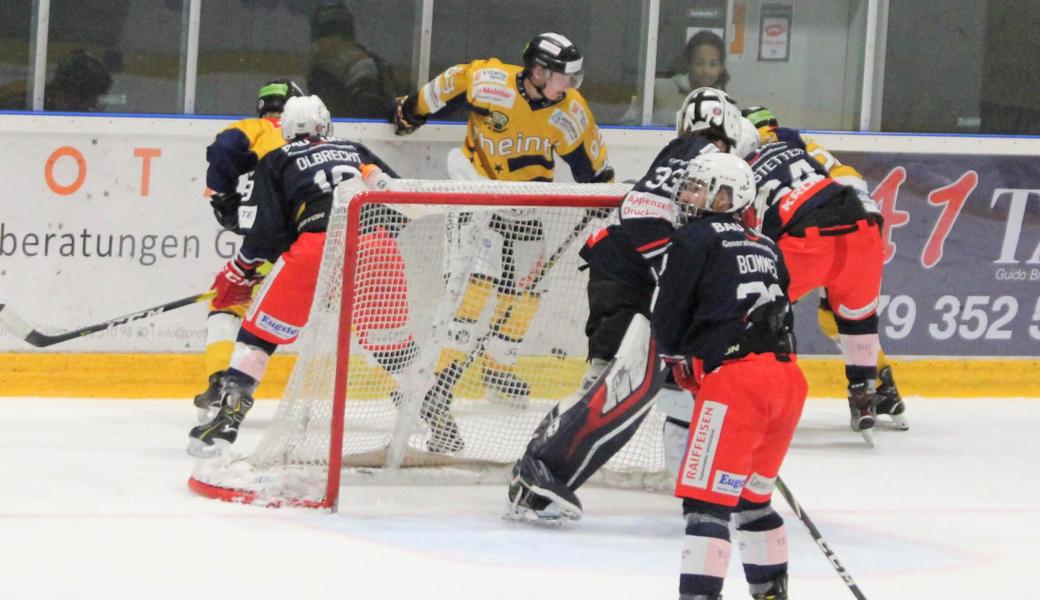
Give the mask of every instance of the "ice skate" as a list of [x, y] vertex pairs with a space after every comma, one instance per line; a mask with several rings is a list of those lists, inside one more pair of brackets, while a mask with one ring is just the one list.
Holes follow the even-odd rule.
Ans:
[[464, 449], [465, 444], [455, 418], [452, 414], [450, 408], [453, 398], [450, 388], [454, 383], [449, 376], [455, 365], [454, 364], [439, 375], [436, 383], [425, 396], [420, 412], [420, 417], [429, 426], [431, 434], [426, 444], [428, 451], [440, 454], [458, 452]]
[[910, 428], [905, 417], [906, 406], [895, 384], [891, 366], [885, 366], [879, 372], [880, 384], [877, 389], [879, 400], [875, 408], [876, 416], [887, 415], [889, 419], [878, 419], [878, 426], [899, 431], [905, 431]]
[[483, 384], [488, 391], [487, 400], [491, 403], [518, 409], [527, 409], [530, 403], [530, 386], [510, 371], [487, 367], [483, 370], [482, 379]]
[[220, 408], [220, 371], [209, 375], [207, 389], [194, 397], [194, 404], [197, 409], [197, 419], [200, 424], [208, 422], [215, 418]]
[[256, 383], [244, 376], [223, 372], [218, 373], [221, 402], [219, 410], [215, 418], [208, 422], [195, 427], [190, 431], [188, 453], [199, 458], [209, 458], [224, 452], [237, 438], [238, 431], [245, 416], [254, 404], [252, 395]]
[[508, 511], [504, 518], [508, 520], [531, 522], [549, 525], [560, 525], [566, 520], [579, 520], [583, 513], [581, 502], [574, 493], [561, 481], [556, 478], [542, 461], [526, 456], [514, 465], [508, 492]]
[[877, 401], [877, 395], [870, 387], [866, 381], [849, 385], [848, 397], [850, 412], [850, 426], [853, 431], [861, 433], [868, 446], [873, 447], [873, 429], [876, 423], [876, 417], [874, 411], [874, 407]]
[[765, 591], [751, 593], [754, 600], [787, 600], [788, 596], [787, 592], [788, 588], [788, 577], [786, 573], [782, 573], [774, 578]]

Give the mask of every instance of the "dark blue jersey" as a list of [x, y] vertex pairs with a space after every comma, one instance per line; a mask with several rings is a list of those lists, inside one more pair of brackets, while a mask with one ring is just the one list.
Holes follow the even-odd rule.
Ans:
[[652, 330], [662, 355], [673, 358], [695, 357], [704, 361], [705, 372], [711, 371], [726, 359], [762, 352], [793, 352], [792, 319], [787, 292], [790, 279], [779, 250], [771, 240], [737, 222], [730, 214], [717, 214], [698, 219], [676, 230], [664, 259], [652, 308]]
[[333, 200], [333, 188], [341, 182], [361, 175], [361, 166], [367, 163], [374, 164], [392, 177], [398, 177], [393, 170], [362, 144], [342, 139], [318, 136], [297, 139], [266, 155], [256, 168], [253, 198], [257, 210], [255, 220], [245, 239], [242, 252], [249, 258], [261, 258], [272, 260], [287, 249], [302, 232], [325, 232]]
[[686, 137], [673, 139], [657, 156], [646, 173], [625, 196], [620, 207], [620, 224], [609, 227], [604, 234], [596, 236], [581, 251], [582, 259], [611, 278], [634, 287], [650, 291], [654, 284], [652, 269], [656, 268], [675, 228], [677, 211], [672, 200], [673, 189], [683, 175], [688, 161], [700, 154], [719, 151], [714, 145], [700, 137]]
[[[765, 145], [747, 159], [754, 173], [758, 192], [754, 207], [762, 221], [761, 230], [774, 241], [788, 231], [798, 235], [808, 227], [827, 227], [849, 225], [866, 216], [866, 212], [854, 191], [830, 178], [822, 165], [809, 154], [802, 139], [796, 135], [789, 135]], [[797, 133], [792, 130], [779, 130]]]

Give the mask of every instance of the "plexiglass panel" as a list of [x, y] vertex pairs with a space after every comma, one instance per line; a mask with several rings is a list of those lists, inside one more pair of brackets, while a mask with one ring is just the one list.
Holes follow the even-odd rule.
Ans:
[[652, 123], [674, 126], [675, 114], [687, 92], [701, 85], [713, 85], [729, 92], [741, 106], [764, 105], [772, 109], [786, 126], [814, 129], [854, 129], [857, 125], [866, 19], [866, 0], [836, 0], [825, 2], [796, 2], [792, 0], [661, 0]]
[[45, 110], [84, 112], [176, 113], [182, 112], [184, 75], [182, 47], [185, 30], [186, 0], [51, 0], [47, 55], [48, 75], [44, 100]]
[[32, 10], [34, 3], [30, 0], [5, 0], [0, 6], [0, 110], [26, 110], [31, 108], [30, 86], [31, 68], [31, 50], [30, 46]]
[[[303, 0], [291, 2], [259, 2], [243, 0], [207, 0], [203, 3], [196, 113], [241, 115], [253, 112], [258, 89], [268, 80], [291, 78], [307, 91], [321, 96], [335, 118], [356, 117], [385, 119], [389, 116], [394, 95], [409, 87], [417, 52], [418, 0], [370, 0], [347, 2]], [[233, 34], [226, 29], [228, 21], [236, 24]]]
[[[522, 52], [527, 42], [538, 34], [551, 31], [567, 36], [583, 53], [585, 76], [580, 90], [588, 101], [598, 124], [618, 124], [640, 86], [642, 2], [619, 0], [570, 0], [566, 2], [517, 2], [513, 0], [437, 0], [434, 4], [430, 78], [453, 65], [494, 56], [509, 64], [522, 64]], [[464, 113], [436, 117], [465, 119]]]
[[911, 0], [890, 0], [882, 112], [882, 129], [886, 131], [1040, 134], [1040, 36], [1040, 5], [1034, 0], [992, 0], [988, 3], [969, 0], [945, 0], [943, 10]]

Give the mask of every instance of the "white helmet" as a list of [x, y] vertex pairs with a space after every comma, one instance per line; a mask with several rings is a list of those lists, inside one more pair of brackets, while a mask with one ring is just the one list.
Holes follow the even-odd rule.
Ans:
[[727, 141], [731, 150], [736, 147], [740, 132], [740, 111], [735, 102], [723, 90], [707, 87], [702, 87], [694, 90], [688, 94], [676, 116], [676, 128], [679, 138], [703, 132], [710, 137], [718, 137]]
[[742, 158], [746, 158], [757, 150], [761, 145], [761, 141], [758, 131], [748, 118], [741, 116], [739, 119], [740, 127], [739, 135], [735, 146], [731, 148], [731, 153]]
[[[679, 210], [680, 224], [701, 217], [705, 213], [730, 213], [741, 214], [756, 198], [756, 189], [753, 172], [747, 162], [732, 154], [714, 152], [697, 156], [688, 162], [682, 180], [675, 186], [672, 198]], [[719, 205], [719, 191], [728, 191], [729, 206]], [[702, 190], [704, 199], [692, 197]]]
[[291, 97], [286, 101], [281, 118], [281, 125], [283, 140], [292, 141], [300, 136], [327, 135], [332, 132], [332, 123], [330, 113], [321, 99], [316, 95]]

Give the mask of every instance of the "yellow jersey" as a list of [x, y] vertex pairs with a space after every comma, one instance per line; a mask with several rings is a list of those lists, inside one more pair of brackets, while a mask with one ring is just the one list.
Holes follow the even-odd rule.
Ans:
[[489, 179], [517, 181], [553, 181], [555, 167], [554, 152], [567, 162], [577, 182], [609, 181], [607, 150], [590, 109], [580, 93], [571, 87], [558, 101], [529, 99], [523, 87], [523, 67], [503, 63], [496, 58], [452, 66], [423, 86], [417, 93], [415, 112], [421, 116], [429, 116], [451, 105], [464, 104], [470, 112], [463, 152], [480, 175]]
[[207, 149], [207, 186], [215, 192], [230, 193], [235, 191], [240, 177], [252, 171], [263, 156], [285, 144], [282, 137], [280, 118], [265, 117], [243, 119], [231, 124], [217, 135], [215, 140]]

